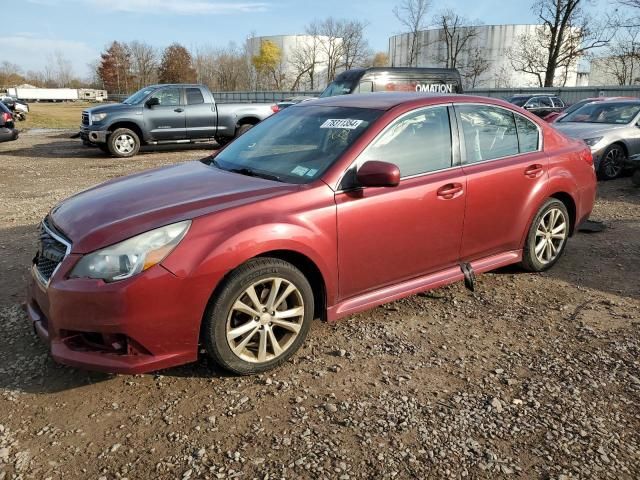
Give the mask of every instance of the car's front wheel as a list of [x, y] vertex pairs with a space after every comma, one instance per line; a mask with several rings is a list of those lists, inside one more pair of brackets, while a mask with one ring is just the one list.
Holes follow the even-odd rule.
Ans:
[[140, 140], [137, 134], [131, 130], [126, 128], [119, 128], [112, 132], [107, 139], [107, 145], [110, 153], [114, 156], [121, 158], [126, 158], [131, 157], [137, 154], [140, 148]]
[[602, 180], [611, 180], [620, 176], [624, 168], [626, 157], [625, 152], [622, 146], [618, 144], [615, 144], [608, 147], [603, 154], [600, 163], [597, 174], [598, 178]]
[[523, 252], [522, 266], [528, 271], [539, 272], [549, 269], [556, 263], [563, 253], [568, 239], [570, 228], [570, 218], [566, 206], [559, 200], [552, 198], [545, 202], [538, 212], [529, 229]]
[[244, 375], [260, 373], [274, 368], [292, 356], [300, 347], [304, 341], [314, 314], [314, 299], [311, 287], [303, 273], [290, 263], [274, 258], [256, 258], [242, 265], [230, 274], [210, 305], [203, 328], [203, 339], [208, 353], [221, 366], [237, 374]]

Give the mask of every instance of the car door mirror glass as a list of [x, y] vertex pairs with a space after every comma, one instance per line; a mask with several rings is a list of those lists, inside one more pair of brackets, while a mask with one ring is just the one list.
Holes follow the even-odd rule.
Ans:
[[400, 169], [395, 165], [389, 162], [377, 161], [366, 161], [357, 171], [356, 178], [359, 185], [365, 187], [394, 187], [398, 185], [400, 181]]

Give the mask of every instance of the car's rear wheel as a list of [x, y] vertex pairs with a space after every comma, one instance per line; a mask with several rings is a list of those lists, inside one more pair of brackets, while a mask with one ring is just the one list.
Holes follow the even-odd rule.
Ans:
[[304, 342], [314, 314], [314, 299], [311, 287], [307, 279], [296, 267], [285, 261], [273, 258], [258, 258], [249, 261], [231, 273], [210, 305], [203, 328], [203, 338], [208, 354], [221, 366], [237, 374], [246, 375], [260, 373], [274, 368], [292, 356]]
[[539, 272], [549, 269], [558, 261], [565, 249], [570, 229], [570, 218], [566, 206], [561, 201], [552, 198], [546, 201], [544, 205], [540, 208], [529, 229], [523, 252], [522, 266], [528, 271]]
[[604, 180], [611, 180], [620, 176], [624, 168], [626, 156], [623, 147], [617, 143], [608, 147], [603, 154], [600, 163], [597, 174], [599, 179]]
[[128, 158], [137, 154], [140, 147], [140, 141], [138, 135], [130, 129], [124, 128], [120, 128], [111, 133], [108, 138], [107, 143], [109, 152], [113, 155], [120, 158]]

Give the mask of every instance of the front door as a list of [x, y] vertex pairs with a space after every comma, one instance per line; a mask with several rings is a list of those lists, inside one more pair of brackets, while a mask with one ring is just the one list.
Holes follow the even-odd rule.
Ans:
[[524, 213], [530, 202], [546, 184], [548, 172], [548, 160], [542, 149], [540, 131], [532, 121], [507, 109], [486, 105], [455, 105], [463, 141], [463, 168], [467, 179], [466, 212], [461, 257], [466, 262], [494, 254], [519, 249], [529, 218]]
[[185, 107], [182, 100], [182, 88], [178, 87], [166, 87], [155, 91], [147, 101], [152, 98], [157, 98], [159, 103], [152, 106], [145, 106], [144, 111], [144, 120], [148, 130], [152, 138], [157, 141], [176, 140], [181, 140], [186, 138], [186, 120]]
[[[465, 178], [453, 149], [448, 106], [438, 106], [415, 110], [393, 121], [361, 155], [343, 183], [345, 190], [336, 194], [338, 232], [339, 298], [344, 299], [398, 282], [441, 270], [456, 264], [459, 258], [465, 203]], [[400, 169], [402, 179], [397, 187], [367, 188], [354, 188], [351, 172], [370, 159], [395, 163]]]

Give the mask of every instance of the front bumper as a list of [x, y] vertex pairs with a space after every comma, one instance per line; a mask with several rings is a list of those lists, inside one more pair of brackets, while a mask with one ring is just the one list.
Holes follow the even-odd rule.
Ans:
[[82, 140], [93, 143], [107, 143], [107, 138], [110, 132], [107, 130], [97, 130], [86, 126], [82, 126], [80, 132], [80, 136]]
[[106, 283], [100, 280], [66, 278], [80, 256], [72, 254], [65, 258], [46, 286], [33, 271], [29, 280], [26, 310], [35, 331], [48, 346], [55, 361], [69, 366], [112, 373], [138, 374], [191, 362], [197, 360], [200, 322], [203, 312], [191, 302], [188, 281], [177, 277], [158, 264], [138, 276], [120, 282]]

